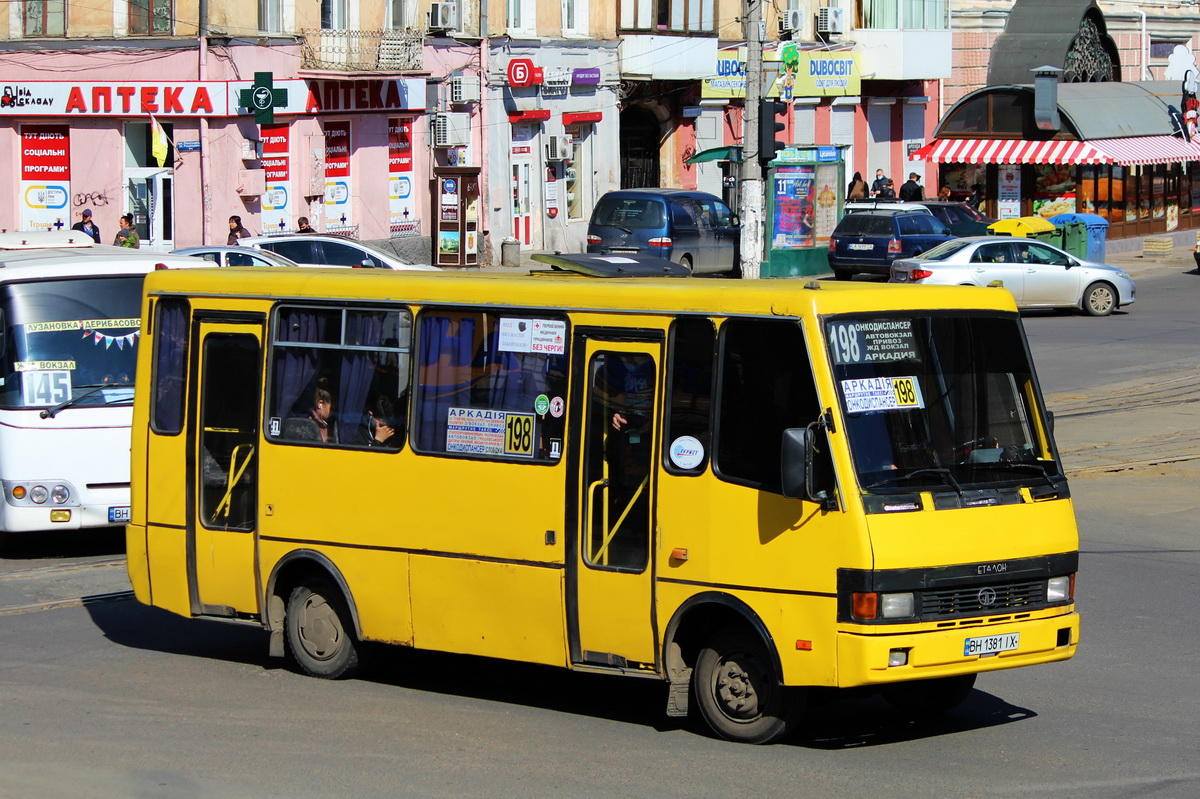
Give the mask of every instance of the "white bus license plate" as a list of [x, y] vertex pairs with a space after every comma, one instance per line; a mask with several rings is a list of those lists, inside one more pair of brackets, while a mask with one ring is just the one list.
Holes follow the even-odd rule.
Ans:
[[978, 656], [983, 657], [997, 654], [1002, 652], [1015, 650], [1019, 648], [1019, 633], [1008, 633], [983, 637], [966, 638], [964, 642], [964, 656]]
[[847, 246], [851, 250], [874, 250], [874, 245], [869, 243], [852, 243]]
[[110, 507], [108, 510], [108, 520], [110, 523], [121, 522], [130, 522], [130, 506], [124, 506], [122, 507]]

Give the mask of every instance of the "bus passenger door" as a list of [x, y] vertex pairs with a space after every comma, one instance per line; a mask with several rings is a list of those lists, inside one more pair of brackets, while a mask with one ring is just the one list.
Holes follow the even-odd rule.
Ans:
[[578, 511], [570, 541], [568, 567], [568, 619], [573, 663], [649, 670], [655, 666], [657, 633], [653, 620], [653, 558], [655, 535], [655, 451], [660, 343], [599, 341], [577, 336], [574, 362], [582, 365], [571, 394], [582, 402], [582, 434], [575, 437], [573, 475], [577, 475]]
[[188, 562], [193, 614], [231, 616], [236, 612], [255, 613], [259, 612], [256, 573], [256, 543], [257, 467], [261, 410], [262, 322], [240, 324], [200, 321], [194, 339], [199, 342], [198, 381], [192, 381], [189, 475]]

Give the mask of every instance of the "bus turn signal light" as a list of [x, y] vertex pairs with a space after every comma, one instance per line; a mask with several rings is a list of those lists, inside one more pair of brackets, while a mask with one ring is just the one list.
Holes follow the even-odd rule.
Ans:
[[876, 618], [878, 605], [878, 595], [873, 592], [855, 592], [852, 598], [852, 614], [855, 619], [864, 620], [871, 620]]

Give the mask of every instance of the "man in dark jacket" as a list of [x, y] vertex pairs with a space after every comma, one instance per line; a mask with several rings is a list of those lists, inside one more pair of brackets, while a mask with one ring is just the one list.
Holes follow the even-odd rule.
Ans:
[[883, 169], [877, 169], [875, 179], [872, 184], [871, 191], [871, 196], [876, 196], [881, 193], [889, 181], [885, 174]]
[[90, 208], [85, 208], [82, 212], [81, 217], [81, 221], [76, 223], [72, 226], [72, 230], [83, 232], [92, 238], [96, 243], [100, 243], [100, 232], [98, 226], [93, 220], [92, 212]]
[[924, 199], [923, 190], [919, 182], [921, 178], [917, 172], [910, 173], [909, 180], [902, 185], [899, 192], [899, 198], [901, 201], [908, 202], [920, 201]]

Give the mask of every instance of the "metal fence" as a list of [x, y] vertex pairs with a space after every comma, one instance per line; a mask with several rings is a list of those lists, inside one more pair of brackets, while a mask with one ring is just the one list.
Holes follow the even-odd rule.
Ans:
[[302, 31], [302, 68], [344, 71], [410, 71], [423, 69], [424, 34], [415, 31], [310, 29]]

